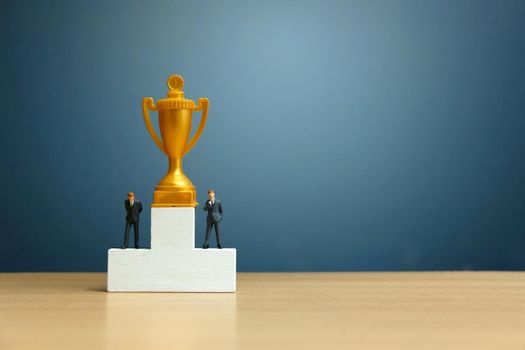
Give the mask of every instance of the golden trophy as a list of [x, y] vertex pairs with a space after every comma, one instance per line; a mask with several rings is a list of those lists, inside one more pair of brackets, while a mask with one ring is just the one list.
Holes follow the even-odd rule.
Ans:
[[[184, 98], [183, 86], [185, 81], [178, 75], [173, 75], [167, 80], [168, 90], [167, 98], [159, 99], [155, 105], [153, 98], [143, 98], [142, 105], [144, 119], [147, 129], [156, 145], [165, 153], [169, 160], [169, 168], [167, 174], [160, 181], [155, 189], [152, 207], [194, 207], [198, 205], [196, 201], [196, 191], [194, 186], [187, 176], [182, 171], [182, 159], [193, 147], [200, 137], [206, 123], [209, 103], [208, 98], [200, 98], [196, 107], [193, 100]], [[189, 142], [192, 125], [192, 111], [202, 111], [201, 119], [197, 130]], [[162, 140], [158, 137], [150, 119], [149, 110], [158, 111], [158, 121]]]

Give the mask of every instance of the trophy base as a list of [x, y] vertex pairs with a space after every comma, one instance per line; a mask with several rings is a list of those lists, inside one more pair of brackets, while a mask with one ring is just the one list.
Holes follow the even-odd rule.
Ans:
[[169, 187], [165, 189], [161, 187], [165, 186], [157, 186], [156, 190], [154, 191], [152, 207], [195, 207], [199, 204], [196, 201], [196, 192], [194, 188], [190, 189], [184, 189], [182, 190]]

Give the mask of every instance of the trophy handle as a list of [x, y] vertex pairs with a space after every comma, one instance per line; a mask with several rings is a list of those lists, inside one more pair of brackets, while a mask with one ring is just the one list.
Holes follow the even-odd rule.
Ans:
[[192, 110], [194, 111], [198, 111], [202, 110], [202, 113], [200, 122], [197, 130], [189, 143], [186, 148], [183, 154], [183, 156], [191, 150], [200, 137], [201, 134], [205, 126], [207, 120], [208, 112], [209, 100], [206, 98], [200, 98], [198, 101], [198, 106], [197, 106]]
[[149, 113], [149, 110], [157, 110], [157, 106], [154, 103], [153, 98], [143, 98], [142, 103], [142, 107], [144, 120], [148, 131], [151, 137], [155, 143], [164, 154], [168, 155], [165, 147], [163, 143], [157, 135], [155, 130], [152, 125]]

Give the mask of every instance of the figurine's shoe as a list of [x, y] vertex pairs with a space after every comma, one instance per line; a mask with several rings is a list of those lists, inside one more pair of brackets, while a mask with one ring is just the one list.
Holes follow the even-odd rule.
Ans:
[[202, 248], [204, 249], [208, 249], [209, 247], [209, 245], [205, 244], [204, 244]]
[[217, 244], [217, 248], [219, 249], [223, 249], [222, 248], [221, 244]]
[[125, 244], [121, 246], [121, 249], [127, 249], [127, 244], [126, 246]]
[[139, 246], [137, 245], [135, 245], [135, 249], [139, 249]]

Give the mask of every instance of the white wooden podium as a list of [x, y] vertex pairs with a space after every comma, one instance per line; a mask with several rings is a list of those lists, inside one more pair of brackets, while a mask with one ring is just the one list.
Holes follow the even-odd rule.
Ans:
[[124, 249], [114, 248], [108, 250], [108, 284], [107, 291], [112, 292], [236, 292], [236, 249], [227, 248], [223, 249], [211, 248], [207, 249], [195, 248], [195, 208], [189, 207], [173, 207], [171, 208], [151, 208], [151, 249]]

